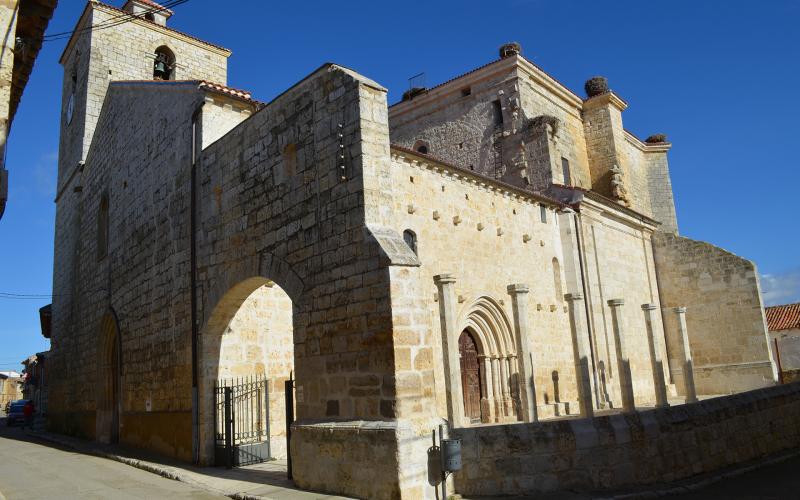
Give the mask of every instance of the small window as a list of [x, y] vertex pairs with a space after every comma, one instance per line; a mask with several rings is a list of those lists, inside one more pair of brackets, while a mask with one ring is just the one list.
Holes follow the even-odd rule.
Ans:
[[465, 97], [471, 95], [471, 87], [466, 87], [461, 89], [461, 93], [462, 97]]
[[417, 244], [417, 236], [412, 230], [408, 229], [403, 232], [403, 238], [405, 242], [414, 253], [416, 255], [418, 255]]
[[147, 21], [154, 22], [155, 20], [153, 13], [149, 12], [144, 16]]
[[108, 255], [109, 237], [109, 202], [108, 195], [104, 194], [101, 198], [98, 212], [97, 225], [97, 257], [98, 261], [103, 260]]
[[416, 141], [413, 148], [416, 152], [427, 155], [429, 152], [429, 147], [428, 145], [425, 141], [419, 140], [417, 141]]
[[567, 158], [561, 157], [562, 165], [563, 181], [564, 185], [572, 185], [571, 180], [569, 160]]
[[540, 219], [542, 223], [547, 223], [547, 210], [545, 206], [541, 204], [540, 209]]
[[492, 102], [493, 117], [493, 121], [495, 125], [503, 125], [503, 119], [502, 106], [500, 100], [496, 100]]

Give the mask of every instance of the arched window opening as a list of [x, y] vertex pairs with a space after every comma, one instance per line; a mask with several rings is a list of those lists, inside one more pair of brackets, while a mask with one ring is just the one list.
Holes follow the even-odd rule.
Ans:
[[144, 16], [147, 21], [154, 22], [155, 20], [153, 13], [149, 12]]
[[554, 257], [552, 260], [552, 268], [553, 272], [554, 284], [555, 298], [557, 303], [560, 303], [564, 298], [563, 288], [562, 284], [560, 264], [557, 258]]
[[403, 238], [405, 242], [414, 253], [416, 255], [418, 255], [417, 241], [417, 237], [415, 233], [411, 229], [406, 229], [403, 233]]
[[429, 146], [425, 141], [419, 140], [415, 142], [413, 149], [417, 152], [423, 154], [429, 154]]
[[160, 46], [155, 52], [153, 75], [153, 80], [175, 80], [174, 73], [176, 62], [175, 55], [170, 49], [165, 46]]
[[97, 220], [97, 257], [98, 261], [102, 260], [108, 255], [109, 239], [109, 201], [107, 193], [102, 195], [100, 202]]

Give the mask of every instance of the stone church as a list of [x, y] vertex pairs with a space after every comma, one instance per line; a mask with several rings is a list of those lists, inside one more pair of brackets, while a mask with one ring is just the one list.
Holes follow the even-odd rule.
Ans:
[[[434, 498], [428, 460], [431, 430], [445, 423], [451, 431], [485, 425], [514, 432], [526, 423], [634, 411], [773, 385], [776, 379], [754, 264], [709, 244], [679, 236], [667, 157], [671, 145], [662, 134], [641, 140], [622, 126], [627, 102], [600, 77], [589, 80], [582, 98], [524, 57], [518, 44], [503, 45], [498, 59], [434, 87], [410, 89], [398, 103], [388, 107], [386, 88], [346, 67], [327, 63], [266, 104], [226, 84], [229, 50], [169, 28], [172, 12], [148, 0], [129, 0], [120, 8], [89, 0], [60, 59], [64, 70], [58, 179], [48, 418], [50, 429], [143, 448], [203, 465], [215, 464], [220, 425], [218, 391], [228, 380], [266, 379], [266, 420], [259, 418], [272, 459], [291, 456], [295, 483], [303, 488], [370, 498]], [[286, 408], [286, 381], [293, 380], [293, 408]], [[285, 414], [294, 413], [289, 447]]]

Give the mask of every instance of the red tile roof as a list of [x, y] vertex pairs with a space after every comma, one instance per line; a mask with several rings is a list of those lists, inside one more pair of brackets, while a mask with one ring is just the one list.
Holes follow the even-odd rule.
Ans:
[[767, 307], [765, 309], [768, 326], [769, 331], [775, 331], [795, 329], [800, 329], [800, 303], [782, 305]]
[[196, 84], [199, 89], [205, 90], [241, 100], [253, 104], [259, 109], [265, 105], [263, 102], [253, 99], [252, 94], [248, 91], [229, 87], [225, 85], [204, 80], [113, 80], [111, 84], [124, 84], [128, 83], [141, 84], [158, 84], [162, 85], [177, 84]]
[[199, 83], [200, 88], [203, 88], [243, 100], [251, 102], [260, 106], [264, 106], [264, 103], [252, 98], [252, 94], [248, 91], [237, 89], [220, 84], [204, 80], [200, 80]]

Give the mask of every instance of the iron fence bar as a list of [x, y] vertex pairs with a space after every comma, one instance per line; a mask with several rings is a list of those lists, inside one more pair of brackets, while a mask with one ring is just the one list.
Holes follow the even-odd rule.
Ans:
[[233, 422], [232, 417], [232, 409], [231, 400], [232, 392], [230, 388], [225, 387], [224, 393], [225, 409], [225, 444], [226, 466], [229, 470], [232, 466], [233, 458], [233, 440], [232, 429], [231, 427]]

